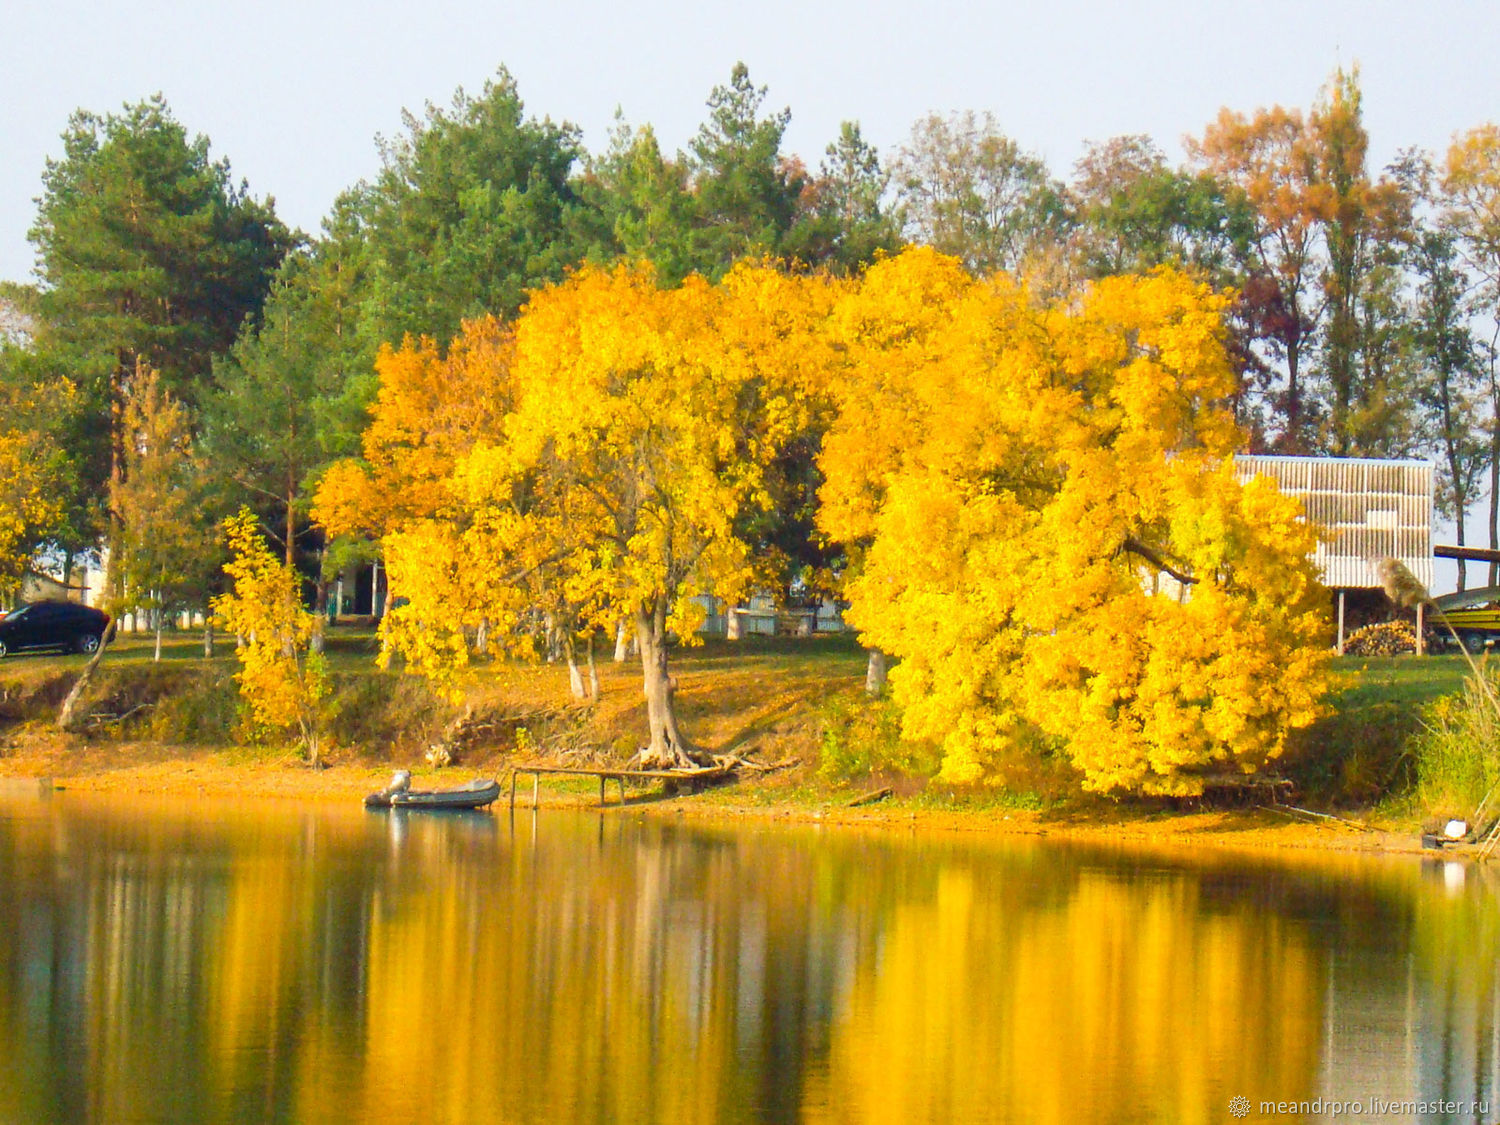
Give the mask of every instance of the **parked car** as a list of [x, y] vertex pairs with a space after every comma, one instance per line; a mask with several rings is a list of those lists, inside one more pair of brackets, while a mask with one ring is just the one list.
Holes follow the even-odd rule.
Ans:
[[108, 615], [94, 608], [67, 602], [36, 602], [22, 606], [0, 619], [0, 657], [25, 649], [52, 648], [92, 654], [98, 649], [110, 619]]

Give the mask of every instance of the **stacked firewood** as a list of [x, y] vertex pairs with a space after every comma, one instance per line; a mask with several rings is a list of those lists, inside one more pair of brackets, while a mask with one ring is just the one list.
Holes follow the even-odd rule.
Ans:
[[1370, 657], [1375, 656], [1390, 656], [1416, 652], [1416, 634], [1412, 623], [1393, 621], [1367, 626], [1356, 631], [1345, 640], [1345, 655]]

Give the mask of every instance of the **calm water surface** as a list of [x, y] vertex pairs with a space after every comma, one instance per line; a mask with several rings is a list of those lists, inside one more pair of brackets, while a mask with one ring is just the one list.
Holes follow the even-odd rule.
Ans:
[[[1231, 1122], [1231, 1098], [1249, 1098], [1249, 1120], [1496, 1120], [1500, 879], [1483, 869], [1397, 858], [1147, 851], [1018, 839], [741, 826], [691, 828], [623, 812], [424, 815], [270, 803], [159, 803], [58, 794], [47, 800], [0, 799], [0, 1122], [10, 1122], [1074, 1122]], [[1362, 1111], [1263, 1114], [1262, 1102], [1360, 1102]], [[1427, 1115], [1385, 1102], [1461, 1102]]]

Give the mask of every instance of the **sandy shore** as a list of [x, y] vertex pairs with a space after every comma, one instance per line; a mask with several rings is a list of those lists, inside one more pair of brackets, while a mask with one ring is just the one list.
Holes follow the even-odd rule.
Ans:
[[[1092, 841], [1221, 848], [1292, 849], [1390, 854], [1422, 851], [1416, 831], [1388, 831], [1255, 808], [1190, 812], [1148, 811], [1103, 803], [1083, 811], [1046, 812], [988, 809], [932, 809], [897, 798], [862, 807], [848, 807], [852, 794], [831, 792], [812, 796], [751, 779], [701, 795], [664, 799], [654, 792], [634, 794], [622, 811], [611, 785], [610, 812], [724, 822], [761, 821], [963, 833], [1025, 834]], [[80, 742], [61, 744], [50, 741], [0, 751], [0, 795], [33, 792], [47, 782], [55, 790], [104, 794], [313, 801], [355, 801], [387, 784], [392, 767], [335, 754], [325, 768], [312, 770], [293, 755], [276, 757], [263, 752], [204, 750], [136, 743]], [[413, 771], [416, 787], [450, 787], [477, 776], [505, 776], [507, 765], [499, 760], [436, 771]], [[597, 807], [597, 794], [588, 781], [560, 789], [548, 778], [541, 795], [543, 808]], [[530, 784], [524, 781], [517, 805], [530, 808]]]

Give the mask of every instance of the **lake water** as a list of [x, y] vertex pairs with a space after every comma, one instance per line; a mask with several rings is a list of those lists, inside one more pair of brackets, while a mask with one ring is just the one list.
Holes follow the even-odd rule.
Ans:
[[1248, 1120], [1495, 1120], [1500, 1044], [1496, 972], [1500, 943], [1500, 873], [1421, 859], [1115, 848], [1031, 839], [745, 825], [692, 827], [635, 813], [395, 814], [324, 805], [97, 799], [65, 794], [0, 802], [0, 1122], [893, 1122], [1232, 1122], [1231, 1098], [1249, 1099]]

